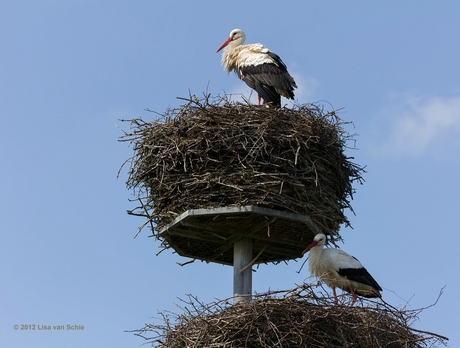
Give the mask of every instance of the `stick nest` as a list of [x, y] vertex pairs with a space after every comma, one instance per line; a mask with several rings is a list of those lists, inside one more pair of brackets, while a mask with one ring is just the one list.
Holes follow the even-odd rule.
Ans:
[[307, 215], [328, 234], [339, 239], [338, 229], [342, 223], [350, 224], [343, 211], [348, 208], [352, 210], [350, 203], [354, 190], [352, 185], [355, 181], [363, 183], [361, 175], [364, 170], [344, 154], [348, 141], [354, 137], [343, 130], [344, 123], [333, 111], [325, 113], [321, 107], [310, 104], [296, 105], [292, 108], [273, 108], [233, 102], [227, 96], [214, 98], [211, 102], [209, 96], [202, 99], [191, 97], [183, 107], [168, 110], [159, 120], [148, 122], [138, 119], [131, 120], [131, 128], [120, 140], [132, 142], [134, 154], [128, 161], [130, 165], [127, 187], [135, 191], [140, 205], [127, 213], [146, 217], [153, 230], [159, 230], [185, 211], [193, 209], [252, 205]]
[[227, 347], [258, 347], [262, 348], [285, 347], [344, 347], [367, 348], [374, 347], [409, 348], [432, 347], [438, 344], [445, 344], [447, 338], [430, 332], [413, 329], [409, 326], [415, 321], [422, 310], [399, 310], [384, 303], [379, 303], [368, 300], [361, 300], [367, 307], [351, 307], [344, 305], [335, 305], [331, 297], [318, 297], [311, 285], [304, 284], [288, 291], [273, 292], [256, 295], [253, 301], [239, 303], [233, 306], [229, 304], [229, 300], [220, 301], [209, 304], [200, 303], [197, 298], [190, 295], [188, 301], [182, 301], [188, 306], [182, 309], [183, 314], [174, 314], [170, 312], [161, 313], [164, 324], [147, 324], [143, 329], [131, 331], [148, 341], [152, 346], [169, 348], [192, 347], [220, 348]]

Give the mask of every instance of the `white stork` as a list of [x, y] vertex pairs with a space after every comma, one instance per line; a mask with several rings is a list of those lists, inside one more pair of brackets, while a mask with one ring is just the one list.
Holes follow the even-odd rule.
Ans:
[[335, 302], [338, 305], [338, 301], [335, 288], [337, 287], [350, 293], [354, 296], [351, 305], [352, 307], [356, 301], [358, 295], [370, 298], [381, 297], [380, 291], [384, 291], [358, 260], [354, 257], [341, 250], [330, 248], [323, 249], [326, 239], [325, 234], [317, 234], [312, 243], [301, 253], [304, 254], [310, 250], [309, 261], [309, 268], [310, 272], [322, 280], [332, 288]]
[[230, 32], [229, 38], [218, 48], [216, 53], [223, 49], [222, 60], [222, 65], [226, 68], [229, 73], [234, 70], [238, 77], [258, 93], [258, 105], [262, 97], [265, 103], [270, 103], [274, 106], [281, 107], [281, 95], [290, 99], [294, 99], [294, 95], [293, 91], [297, 86], [294, 80], [287, 70], [286, 66], [278, 55], [272, 52], [261, 44], [255, 44], [243, 45], [246, 38], [245, 33], [240, 29], [235, 29]]

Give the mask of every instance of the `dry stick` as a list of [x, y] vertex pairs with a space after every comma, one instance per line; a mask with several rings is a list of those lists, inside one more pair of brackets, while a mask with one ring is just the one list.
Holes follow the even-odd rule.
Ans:
[[[148, 222], [149, 224], [150, 222], [151, 229], [153, 234], [154, 229], [152, 221], [153, 220], [149, 218], [148, 221], [147, 221], [138, 228], [138, 231], [134, 237], [135, 238], [136, 238]], [[145, 212], [146, 216], [149, 217], [149, 214], [147, 209], [140, 198], [137, 199], [140, 201], [142, 207]]]
[[413, 331], [426, 334], [437, 337], [443, 340], [448, 340], [450, 339], [446, 337], [439, 334], [438, 334], [431, 332], [423, 330], [416, 329], [412, 328], [409, 329], [412, 331]]
[[192, 260], [182, 263], [177, 262], [178, 265], [181, 266], [185, 266], [185, 265], [193, 263], [195, 260], [196, 259], [192, 259]]
[[255, 262], [260, 256], [266, 248], [268, 245], [269, 244], [265, 245], [253, 260], [246, 266], [242, 269], [241, 268], [240, 273], [242, 273], [250, 267], [252, 267], [252, 266]]

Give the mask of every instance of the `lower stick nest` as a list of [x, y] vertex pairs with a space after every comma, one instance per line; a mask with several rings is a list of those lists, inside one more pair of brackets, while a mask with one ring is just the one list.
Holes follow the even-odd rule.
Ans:
[[218, 97], [213, 100], [193, 98], [180, 108], [170, 109], [159, 120], [148, 122], [139, 119], [131, 120], [131, 130], [120, 139], [133, 143], [134, 155], [127, 161], [131, 163], [127, 187], [134, 189], [141, 204], [128, 213], [146, 217], [153, 229], [159, 230], [180, 214], [191, 209], [252, 205], [309, 215], [327, 234], [339, 238], [338, 231], [342, 223], [349, 224], [343, 210], [351, 208], [350, 202], [354, 190], [352, 185], [355, 181], [362, 183], [363, 168], [353, 162], [344, 153], [351, 136], [342, 127], [345, 123], [339, 119], [334, 111], [324, 112], [321, 107], [310, 104], [296, 105], [292, 108], [274, 108], [231, 102], [228, 97]]
[[133, 333], [147, 340], [152, 346], [173, 348], [180, 347], [264, 347], [268, 348], [279, 347], [341, 347], [369, 348], [374, 347], [409, 348], [429, 347], [444, 344], [448, 338], [426, 331], [417, 330], [411, 327], [423, 309], [413, 310], [401, 310], [384, 303], [363, 299], [362, 303], [366, 307], [350, 307], [346, 305], [334, 305], [333, 299], [325, 295], [322, 290], [317, 294], [313, 286], [304, 284], [291, 290], [265, 293], [254, 296], [254, 300], [231, 306], [228, 299], [208, 304], [200, 303], [197, 298], [189, 295], [181, 314], [162, 312], [161, 323], [148, 324]]

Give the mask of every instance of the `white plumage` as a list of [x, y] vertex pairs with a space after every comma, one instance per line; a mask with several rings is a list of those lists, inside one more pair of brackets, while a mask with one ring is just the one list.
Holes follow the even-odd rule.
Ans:
[[228, 72], [235, 71], [238, 77], [258, 93], [258, 102], [262, 98], [265, 102], [279, 107], [281, 103], [281, 95], [287, 98], [294, 99], [293, 89], [298, 87], [292, 77], [288, 72], [286, 66], [282, 61], [280, 57], [261, 44], [255, 44], [243, 45], [246, 38], [245, 33], [239, 29], [232, 30], [228, 39], [218, 48], [217, 52], [224, 49], [222, 56], [222, 65], [226, 68]]
[[381, 297], [380, 291], [383, 291], [379, 285], [358, 260], [354, 257], [341, 250], [329, 248], [323, 249], [326, 239], [325, 234], [317, 234], [310, 245], [304, 250], [302, 254], [310, 251], [309, 258], [309, 269], [311, 273], [319, 278], [332, 288], [335, 302], [338, 303], [336, 292], [336, 287], [349, 292], [354, 296], [351, 305], [355, 303], [358, 295], [366, 297]]

